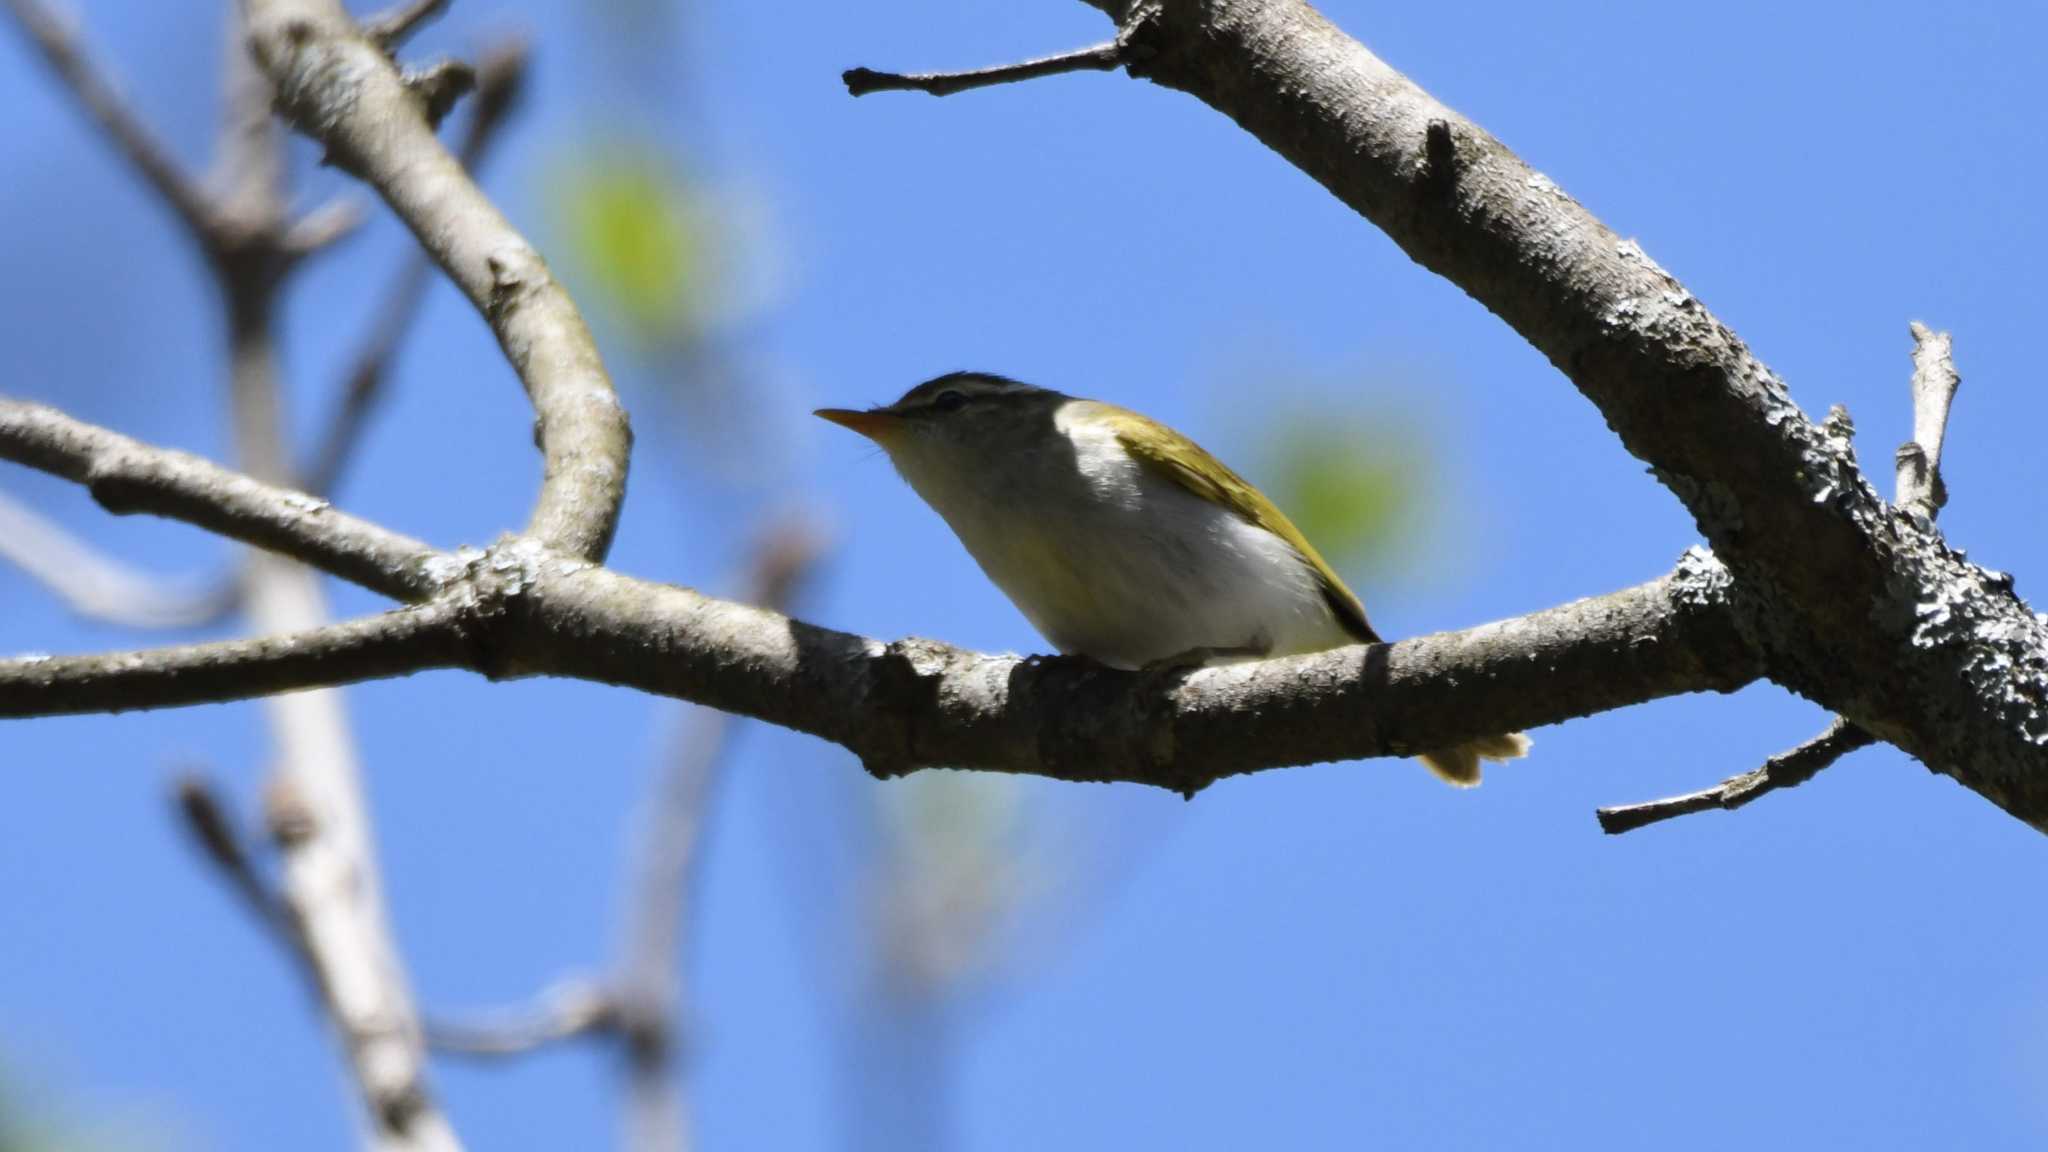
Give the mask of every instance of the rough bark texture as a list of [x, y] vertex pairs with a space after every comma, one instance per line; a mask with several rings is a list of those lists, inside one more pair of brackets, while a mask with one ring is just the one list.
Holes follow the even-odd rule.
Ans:
[[1117, 20], [1132, 74], [1190, 93], [1224, 113], [1382, 229], [1417, 262], [1460, 286], [1548, 357], [1600, 411], [1623, 442], [1679, 497], [1736, 580], [1739, 617], [1775, 680], [1841, 713], [2040, 828], [2048, 825], [2048, 630], [2012, 592], [2010, 579], [1968, 564], [1924, 520], [1888, 507], [1858, 468], [1847, 436], [1808, 421], [1779, 379], [1671, 275], [1479, 127], [1438, 102], [1299, 0], [1090, 0]]

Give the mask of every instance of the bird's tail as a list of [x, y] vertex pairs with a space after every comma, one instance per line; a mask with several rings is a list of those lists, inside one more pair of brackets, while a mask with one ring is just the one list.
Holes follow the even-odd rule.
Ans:
[[1504, 761], [1524, 757], [1532, 746], [1529, 738], [1519, 732], [1481, 738], [1450, 749], [1424, 753], [1419, 758], [1436, 776], [1454, 786], [1462, 788], [1476, 787], [1481, 781], [1481, 760]]

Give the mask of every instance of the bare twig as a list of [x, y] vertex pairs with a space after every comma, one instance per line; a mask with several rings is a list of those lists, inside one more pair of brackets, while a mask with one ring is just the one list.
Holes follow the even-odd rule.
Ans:
[[34, 578], [80, 617], [117, 626], [142, 629], [187, 629], [220, 621], [231, 611], [239, 598], [232, 582], [220, 581], [210, 586], [145, 575], [100, 552], [25, 505], [0, 492], [0, 557]]
[[[408, 250], [390, 285], [379, 295], [380, 305], [368, 333], [353, 360], [336, 407], [303, 472], [307, 490], [323, 495], [333, 494], [354, 455], [392, 369], [399, 348], [421, 311], [434, 266], [419, 249]], [[468, 126], [458, 152], [462, 165], [472, 172], [478, 171], [499, 131], [516, 106], [524, 86], [527, 52], [524, 41], [510, 40], [485, 53], [477, 69], [477, 89], [470, 105]]]
[[1961, 381], [1953, 362], [1951, 335], [1946, 332], [1937, 332], [1916, 321], [1909, 326], [1915, 345], [1913, 353], [1914, 369], [1911, 381], [1913, 409], [1913, 439], [1901, 446], [1896, 453], [1897, 485], [1895, 500], [1898, 506], [1932, 519], [1946, 503], [1947, 495], [1939, 465], [1951, 403]]
[[565, 981], [542, 995], [535, 1004], [469, 1018], [430, 1017], [426, 1023], [427, 1042], [434, 1050], [449, 1054], [479, 1057], [509, 1057], [529, 1053], [554, 1043], [612, 1030], [617, 1025], [617, 1004], [608, 990], [590, 981]]
[[352, 200], [336, 199], [322, 204], [290, 224], [279, 241], [285, 257], [292, 261], [300, 260], [333, 246], [353, 235], [364, 223], [365, 215], [361, 205]]
[[582, 317], [537, 252], [516, 232], [436, 138], [413, 95], [385, 54], [358, 31], [337, 0], [241, 0], [250, 22], [252, 48], [279, 92], [278, 108], [291, 122], [326, 146], [328, 159], [372, 184], [489, 323], [533, 403], [545, 473], [528, 531], [547, 547], [588, 559], [601, 559], [609, 546], [624, 495], [630, 438], [627, 420]]
[[219, 229], [214, 204], [131, 110], [110, 81], [88, 59], [64, 20], [37, 0], [1, 0], [51, 68], [110, 139], [194, 237], [209, 244]]
[[[1873, 733], [1838, 715], [1825, 730], [1792, 750], [1771, 758], [1760, 768], [1727, 779], [1712, 788], [1646, 803], [1602, 808], [1595, 812], [1603, 830], [1614, 835], [1683, 815], [1715, 809], [1732, 810], [1770, 792], [1802, 784], [1849, 753], [1879, 742]], [[1937, 333], [1916, 321], [1909, 326], [1915, 342], [1911, 383], [1914, 412], [1914, 438], [1897, 450], [1895, 505], [1932, 521], [1947, 500], [1938, 465], [1950, 406], [1960, 381], [1953, 364], [1949, 333]], [[1854, 433], [1846, 410], [1836, 405], [1823, 425], [1845, 439]]]
[[[345, 1056], [345, 1067], [369, 1123], [370, 1144], [380, 1152], [458, 1152], [460, 1145], [427, 1084], [425, 1043], [385, 912], [354, 740], [340, 692], [309, 691], [272, 696], [265, 701], [277, 766], [269, 790], [270, 826], [281, 866], [275, 905], [295, 959], [310, 978]], [[279, 284], [295, 262], [285, 215], [283, 135], [271, 114], [274, 91], [243, 46], [249, 29], [238, 12], [230, 18], [226, 112], [217, 164], [223, 180], [221, 235], [209, 252], [226, 313], [230, 374], [229, 422], [238, 463], [252, 482], [284, 484], [293, 474], [283, 446], [287, 430], [276, 360], [276, 309]], [[454, 606], [446, 602], [343, 625], [330, 625], [320, 574], [274, 552], [251, 551], [243, 583], [249, 621], [264, 637], [253, 645], [274, 644], [296, 632], [307, 649], [328, 649], [326, 656], [283, 654], [268, 670], [332, 663], [337, 648], [369, 667], [396, 649], [435, 644], [434, 630], [452, 628]], [[194, 802], [198, 794], [187, 791], [187, 811], [217, 860], [227, 865], [247, 853], [234, 850], [220, 806]], [[302, 517], [323, 515], [325, 503], [301, 498], [295, 511]], [[223, 666], [200, 666], [195, 679], [222, 674]]]
[[406, 0], [385, 12], [364, 20], [362, 27], [364, 35], [388, 54], [395, 50], [427, 23], [442, 16], [450, 4], [450, 0]]
[[400, 77], [420, 103], [429, 128], [437, 128], [459, 100], [476, 87], [476, 73], [467, 63], [450, 58], [442, 58], [420, 67], [406, 67]]
[[176, 800], [184, 825], [198, 846], [254, 916], [266, 929], [289, 934], [288, 918], [276, 894], [258, 870], [247, 841], [211, 782], [199, 773], [188, 773], [176, 782]]
[[1050, 75], [1087, 70], [1112, 71], [1126, 63], [1126, 49], [1120, 39], [1074, 51], [1011, 64], [966, 71], [913, 74], [883, 72], [863, 67], [852, 68], [842, 73], [842, 79], [850, 94], [857, 97], [873, 92], [896, 90], [924, 92], [936, 96], [944, 96], [967, 90], [1027, 80]]
[[1709, 789], [1645, 803], [1601, 808], [1596, 813], [1603, 831], [1615, 835], [1675, 817], [1710, 810], [1736, 810], [1766, 793], [1801, 785], [1847, 753], [1876, 743], [1876, 738], [1857, 725], [1838, 717], [1824, 732], [1789, 751], [1772, 757], [1757, 769], [1731, 778]]
[[[689, 714], [661, 768], [646, 804], [637, 845], [618, 998], [620, 1031], [626, 1040], [628, 1087], [625, 1104], [626, 1147], [634, 1152], [665, 1152], [686, 1147], [688, 1104], [677, 1066], [678, 1038], [686, 1020], [687, 928], [696, 904], [695, 889], [709, 804], [731, 740], [732, 718], [722, 713], [697, 708]], [[757, 549], [743, 593], [748, 602], [783, 612], [816, 560], [820, 545], [813, 530], [793, 522], [769, 533]]]

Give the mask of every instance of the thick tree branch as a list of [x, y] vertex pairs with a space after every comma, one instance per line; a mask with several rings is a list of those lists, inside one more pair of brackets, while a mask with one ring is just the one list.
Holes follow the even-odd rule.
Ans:
[[[1727, 779], [1713, 788], [1648, 803], [1599, 809], [1596, 814], [1604, 830], [1615, 835], [1679, 816], [1715, 809], [1732, 810], [1772, 791], [1802, 784], [1848, 754], [1877, 742], [1862, 726], [1837, 715], [1826, 730], [1793, 749], [1770, 759], [1760, 768]], [[1939, 472], [1939, 459], [1951, 402], [1960, 382], [1952, 363], [1950, 337], [1914, 321], [1909, 327], [1915, 341], [1912, 387], [1915, 436], [1897, 451], [1896, 505], [1932, 521], [1947, 500]], [[1822, 426], [1845, 439], [1853, 437], [1853, 425], [1845, 408], [1835, 406]]]
[[264, 484], [189, 454], [151, 447], [40, 405], [0, 397], [0, 457], [84, 484], [100, 505], [117, 514], [147, 513], [184, 521], [237, 540], [291, 557], [395, 598], [417, 601], [438, 591], [444, 579], [429, 562], [439, 554], [420, 542], [337, 511], [322, 499]]
[[[358, 756], [343, 697], [335, 690], [272, 695], [265, 702], [276, 766], [269, 790], [270, 827], [281, 865], [276, 907], [346, 1056], [345, 1066], [368, 1121], [369, 1144], [380, 1152], [457, 1152], [459, 1144], [427, 1084], [425, 1042], [384, 908]], [[271, 112], [273, 90], [246, 50], [242, 16], [229, 19], [227, 107], [219, 159], [226, 190], [222, 201], [232, 240], [214, 250], [213, 268], [225, 308], [230, 370], [229, 421], [237, 461], [255, 482], [284, 485], [293, 478], [275, 344], [278, 289], [294, 262], [286, 242], [283, 139]], [[243, 579], [247, 617], [259, 632], [270, 636], [321, 629], [329, 615], [318, 573], [274, 552], [253, 551]], [[450, 612], [451, 605], [440, 604], [357, 625], [415, 625]]]
[[466, 667], [490, 675], [556, 675], [638, 688], [818, 735], [852, 749], [875, 774], [895, 775], [930, 767], [982, 768], [1079, 781], [1130, 781], [1192, 792], [1221, 777], [1283, 766], [1413, 753], [1477, 738], [1499, 727], [1529, 728], [1692, 691], [1733, 691], [1763, 674], [1733, 623], [1726, 572], [1705, 555], [1691, 555], [1671, 577], [1468, 631], [1166, 676], [1112, 671], [1081, 660], [989, 656], [919, 639], [889, 643], [811, 626], [768, 611], [587, 566], [515, 539], [462, 569], [468, 576], [437, 603], [305, 634], [94, 657], [26, 657], [0, 661], [0, 718], [176, 706], [398, 675], [424, 668]]
[[630, 437], [627, 420], [580, 314], [537, 252], [507, 222], [435, 137], [418, 101], [381, 48], [364, 36], [335, 0], [242, 0], [256, 56], [277, 88], [279, 108], [297, 127], [325, 145], [328, 159], [372, 184], [486, 319], [533, 401], [544, 466], [541, 493], [527, 532], [554, 550], [600, 560], [609, 546], [624, 494]]
[[1677, 280], [1481, 128], [1447, 108], [1298, 0], [1089, 0], [1117, 21], [1131, 73], [1194, 95], [1223, 112], [1386, 232], [1414, 260], [1465, 289], [1550, 359], [1600, 411], [1625, 444], [1681, 499], [1738, 583], [1744, 632], [1762, 652], [1774, 680], [1817, 700], [2037, 826], [2048, 824], [2048, 669], [2048, 628], [2012, 592], [2010, 579], [1969, 564], [1926, 524], [1887, 507], [1859, 468], [1850, 443], [1809, 422], [1777, 378]]
[[90, 62], [63, 19], [37, 0], [3, 0], [9, 12], [48, 65], [131, 164], [195, 238], [209, 244], [218, 231], [217, 215], [209, 199], [140, 121], [114, 87]]

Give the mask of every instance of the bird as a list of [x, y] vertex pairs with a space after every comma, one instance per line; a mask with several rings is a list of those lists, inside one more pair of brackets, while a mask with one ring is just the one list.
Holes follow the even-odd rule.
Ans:
[[[956, 371], [921, 382], [893, 403], [865, 409], [823, 408], [814, 414], [867, 437], [883, 450], [908, 486], [945, 521], [986, 575], [1056, 649], [1122, 670], [1191, 667], [1321, 651], [1353, 644], [1382, 642], [1359, 601], [1305, 536], [1263, 493], [1188, 437], [1135, 411], [986, 372]], [[1529, 738], [1509, 732], [1418, 756], [1437, 777], [1462, 788], [1479, 784], [1482, 760], [1502, 761], [1527, 755]]]

